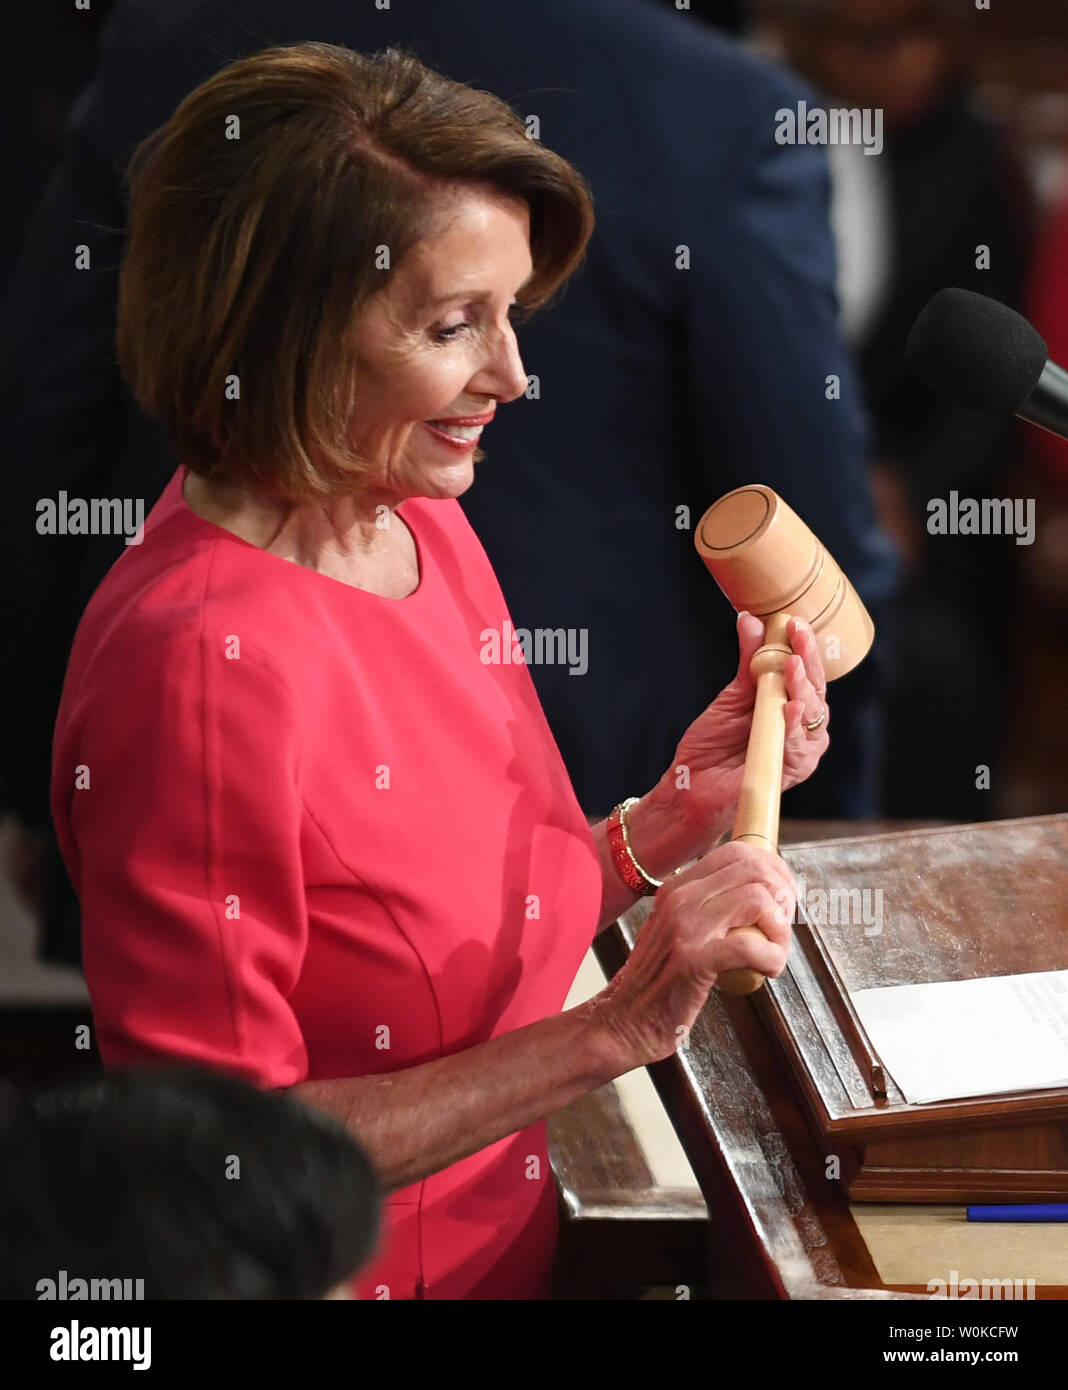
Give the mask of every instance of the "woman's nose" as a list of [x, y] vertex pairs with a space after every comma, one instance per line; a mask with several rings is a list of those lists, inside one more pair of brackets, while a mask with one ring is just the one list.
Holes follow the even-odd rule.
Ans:
[[505, 402], [516, 399], [526, 391], [527, 379], [514, 331], [510, 324], [497, 338], [492, 356], [479, 376], [478, 383], [479, 387]]

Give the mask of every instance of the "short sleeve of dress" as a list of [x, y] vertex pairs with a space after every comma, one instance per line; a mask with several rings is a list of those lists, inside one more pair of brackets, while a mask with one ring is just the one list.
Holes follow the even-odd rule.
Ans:
[[84, 963], [101, 1055], [106, 1065], [180, 1060], [223, 1070], [258, 1085], [282, 1088], [305, 1079], [308, 1061], [300, 1028], [287, 1000], [299, 976], [307, 939], [307, 908], [301, 864], [298, 720], [286, 680], [265, 655], [242, 644], [240, 634], [206, 635], [197, 624], [161, 637], [136, 625], [109, 646], [106, 662], [89, 660], [77, 690], [66, 692], [53, 751], [53, 811], [60, 843], [82, 905]]

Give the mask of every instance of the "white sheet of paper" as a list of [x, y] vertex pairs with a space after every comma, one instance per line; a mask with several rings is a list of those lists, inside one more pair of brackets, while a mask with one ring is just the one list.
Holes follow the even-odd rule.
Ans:
[[871, 1044], [909, 1102], [914, 1103], [1068, 1086], [1068, 970], [866, 989], [850, 995]]

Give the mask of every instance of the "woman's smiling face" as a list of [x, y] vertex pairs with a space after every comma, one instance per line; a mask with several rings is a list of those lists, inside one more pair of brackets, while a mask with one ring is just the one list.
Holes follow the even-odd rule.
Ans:
[[445, 206], [436, 232], [419, 242], [397, 267], [387, 287], [369, 301], [359, 321], [357, 341], [358, 391], [350, 433], [356, 449], [374, 470], [365, 486], [394, 505], [410, 496], [457, 497], [471, 485], [474, 463], [483, 456], [477, 445], [480, 424], [458, 425], [457, 420], [488, 421], [498, 404], [522, 396], [527, 383], [511, 320], [517, 294], [533, 271], [529, 240], [529, 211], [526, 203], [494, 192], [466, 188]]

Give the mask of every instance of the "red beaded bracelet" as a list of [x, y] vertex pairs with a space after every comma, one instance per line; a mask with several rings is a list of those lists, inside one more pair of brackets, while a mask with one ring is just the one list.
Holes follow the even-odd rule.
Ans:
[[613, 863], [627, 887], [635, 894], [650, 895], [662, 886], [662, 882], [648, 874], [635, 857], [630, 841], [626, 818], [626, 814], [630, 807], [637, 803], [638, 798], [630, 797], [615, 807], [609, 817], [607, 824], [607, 835]]

